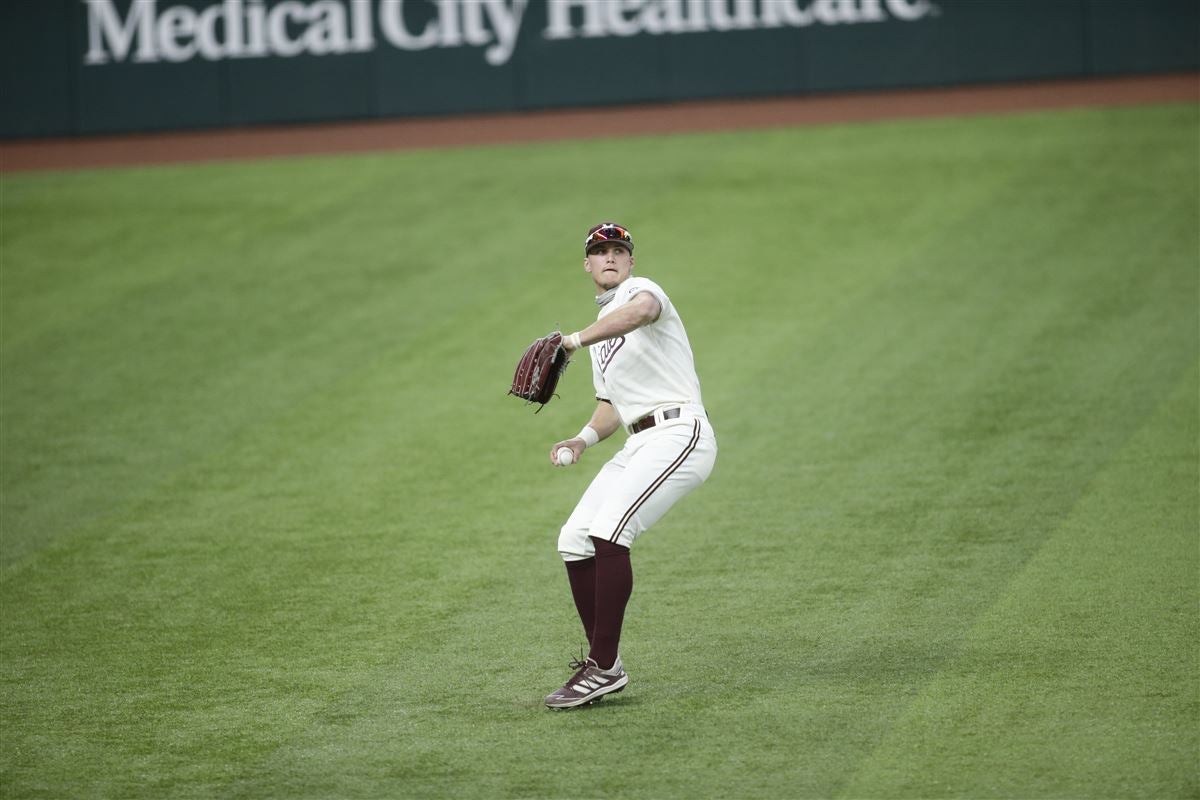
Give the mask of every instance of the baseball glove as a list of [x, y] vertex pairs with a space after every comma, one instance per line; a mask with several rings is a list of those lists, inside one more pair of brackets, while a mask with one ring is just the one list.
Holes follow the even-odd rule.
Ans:
[[509, 393], [525, 400], [527, 404], [536, 403], [543, 406], [555, 396], [555, 389], [569, 361], [568, 353], [562, 345], [562, 333], [555, 331], [533, 342], [526, 350], [517, 365]]

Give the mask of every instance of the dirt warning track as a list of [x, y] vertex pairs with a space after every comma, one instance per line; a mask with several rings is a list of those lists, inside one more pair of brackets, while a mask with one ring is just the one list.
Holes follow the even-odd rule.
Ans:
[[0, 142], [0, 172], [36, 171], [408, 149], [776, 127], [1082, 107], [1115, 106], [1200, 101], [1200, 73], [1177, 74], [877, 92], [745, 100], [729, 100], [443, 117], [93, 137], [10, 140]]

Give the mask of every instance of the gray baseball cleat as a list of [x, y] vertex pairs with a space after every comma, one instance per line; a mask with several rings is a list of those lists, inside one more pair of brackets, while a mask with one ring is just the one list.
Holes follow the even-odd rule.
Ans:
[[630, 680], [618, 656], [612, 668], [607, 670], [600, 669], [596, 662], [590, 658], [581, 661], [573, 660], [570, 665], [576, 672], [562, 687], [545, 698], [545, 704], [551, 709], [564, 709], [576, 707], [597, 701], [605, 695], [622, 691]]

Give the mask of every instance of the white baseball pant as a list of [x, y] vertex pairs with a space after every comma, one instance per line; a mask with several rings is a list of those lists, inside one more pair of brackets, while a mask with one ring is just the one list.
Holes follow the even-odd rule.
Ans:
[[715, 435], [707, 418], [684, 411], [680, 418], [661, 421], [653, 427], [629, 436], [624, 446], [600, 471], [589, 486], [560, 532], [558, 550], [565, 561], [582, 560], [596, 555], [591, 537], [604, 539], [628, 548], [638, 536], [660, 519], [673, 505], [706, 480], [712, 472], [717, 452]]

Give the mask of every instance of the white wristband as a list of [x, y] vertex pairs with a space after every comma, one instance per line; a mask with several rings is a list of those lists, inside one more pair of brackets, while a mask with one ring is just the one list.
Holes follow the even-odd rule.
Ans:
[[585, 449], [598, 443], [600, 439], [598, 432], [589, 426], [591, 425], [585, 425], [576, 437], [584, 441], [585, 445]]
[[576, 332], [564, 337], [571, 350], [576, 350], [581, 349], [582, 345], [581, 341], [580, 332]]

